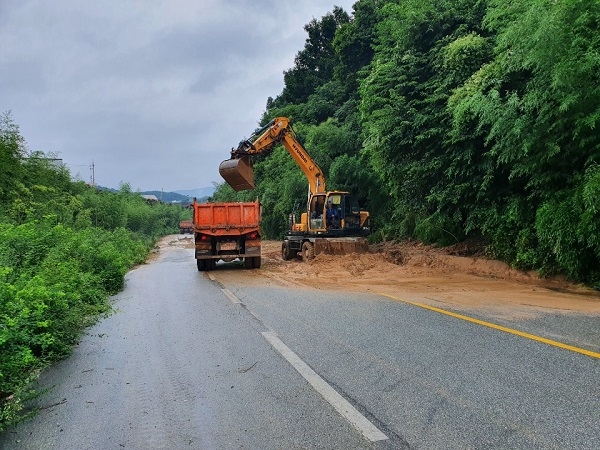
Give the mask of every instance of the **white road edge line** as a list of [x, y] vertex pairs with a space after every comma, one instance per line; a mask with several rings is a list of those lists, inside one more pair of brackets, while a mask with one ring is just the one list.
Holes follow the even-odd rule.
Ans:
[[233, 303], [240, 304], [242, 303], [236, 296], [227, 289], [223, 288], [222, 291]]
[[333, 406], [335, 410], [353, 426], [368, 440], [372, 442], [384, 440], [389, 438], [376, 427], [337, 392], [288, 347], [280, 340], [273, 331], [261, 333], [265, 338], [306, 380], [317, 392], [323, 396], [325, 400]]

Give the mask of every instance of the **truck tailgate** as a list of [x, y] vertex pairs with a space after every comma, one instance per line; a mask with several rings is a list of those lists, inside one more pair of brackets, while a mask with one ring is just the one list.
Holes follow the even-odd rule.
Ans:
[[203, 204], [197, 203], [194, 204], [194, 225], [197, 230], [209, 231], [213, 233], [227, 233], [232, 234], [243, 233], [249, 229], [254, 228], [258, 228], [260, 224], [260, 207], [258, 201], [252, 202], [220, 203], [207, 203]]

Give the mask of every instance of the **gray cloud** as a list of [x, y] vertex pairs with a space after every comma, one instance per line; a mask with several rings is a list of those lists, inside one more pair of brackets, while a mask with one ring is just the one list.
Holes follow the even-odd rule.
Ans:
[[[31, 150], [57, 153], [82, 179], [89, 179], [89, 165], [94, 160], [97, 183], [116, 188], [121, 181], [130, 183], [134, 189], [187, 189], [208, 186], [214, 181], [221, 182], [217, 164], [228, 156], [230, 148], [253, 131], [264, 109], [267, 97], [278, 95], [283, 87], [283, 71], [292, 67], [295, 54], [303, 48], [306, 37], [303, 25], [333, 9], [334, 4], [318, 0], [294, 1], [261, 0], [252, 2], [241, 0], [160, 0], [149, 2], [110, 0], [83, 2], [76, 0], [22, 0], [18, 2], [0, 2], [0, 111], [10, 110]], [[350, 13], [353, 0], [335, 1]]]

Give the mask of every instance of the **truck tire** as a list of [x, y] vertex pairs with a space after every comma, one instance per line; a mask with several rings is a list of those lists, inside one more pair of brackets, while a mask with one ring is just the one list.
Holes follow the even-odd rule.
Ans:
[[302, 258], [304, 262], [307, 262], [315, 258], [314, 249], [314, 247], [312, 243], [308, 241], [307, 241], [303, 243], [302, 248]]
[[253, 267], [257, 269], [261, 267], [261, 258], [260, 256], [258, 257], [254, 257], [253, 260]]
[[215, 269], [216, 265], [216, 260], [214, 259], [208, 259], [210, 260], [205, 260], [206, 265], [204, 266], [206, 267], [205, 270], [210, 271]]
[[197, 267], [198, 271], [205, 271], [206, 269], [206, 260], [198, 259], [197, 260]]
[[255, 259], [250, 257], [245, 257], [243, 262], [245, 270], [246, 269], [251, 269], [254, 267], [254, 263], [253, 259]]

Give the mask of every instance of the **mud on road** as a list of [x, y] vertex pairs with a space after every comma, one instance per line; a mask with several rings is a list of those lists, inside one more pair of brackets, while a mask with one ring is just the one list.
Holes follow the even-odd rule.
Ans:
[[[299, 260], [283, 261], [281, 257], [281, 241], [263, 241], [262, 254], [262, 267], [257, 270], [243, 270], [240, 263], [218, 264], [215, 274], [224, 285], [229, 281], [250, 285], [270, 283], [340, 291], [358, 291], [387, 294], [436, 306], [465, 309], [485, 309], [487, 315], [514, 319], [519, 318], [533, 318], [551, 312], [557, 314], [582, 314], [600, 317], [600, 292], [583, 286], [570, 283], [560, 278], [541, 278], [534, 272], [517, 271], [504, 263], [481, 256], [458, 256], [450, 254], [455, 249], [442, 249], [412, 242], [379, 244], [371, 247], [369, 253], [339, 256], [327, 255], [317, 255], [314, 260], [306, 263]], [[166, 251], [170, 248], [193, 248], [193, 238], [182, 235], [164, 237], [157, 246], [156, 251]]]

